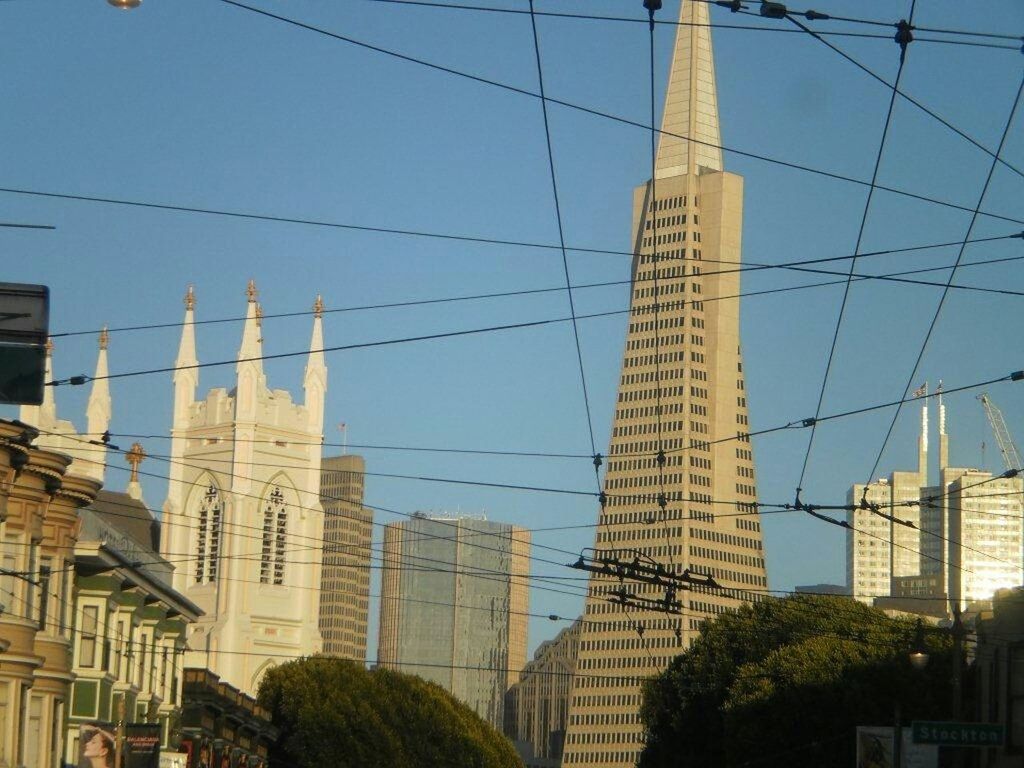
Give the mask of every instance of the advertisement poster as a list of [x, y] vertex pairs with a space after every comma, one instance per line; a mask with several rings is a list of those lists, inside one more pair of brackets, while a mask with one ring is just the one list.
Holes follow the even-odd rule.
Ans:
[[857, 768], [938, 768], [938, 748], [934, 746], [913, 744], [910, 727], [902, 728], [902, 765], [898, 767], [894, 765], [893, 748], [893, 727], [883, 726], [859, 726], [856, 731], [857, 745]]
[[161, 729], [160, 724], [138, 723], [125, 725], [124, 759], [123, 768], [160, 768], [160, 751]]
[[159, 762], [159, 768], [189, 768], [188, 764], [189, 752], [165, 752], [160, 753]]
[[112, 723], [99, 722], [80, 725], [79, 742], [79, 755], [78, 768], [114, 768], [115, 762], [116, 726]]

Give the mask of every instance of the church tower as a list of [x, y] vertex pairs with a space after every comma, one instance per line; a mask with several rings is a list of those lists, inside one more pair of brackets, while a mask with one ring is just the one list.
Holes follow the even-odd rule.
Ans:
[[205, 614], [191, 628], [186, 665], [211, 669], [225, 681], [252, 695], [265, 671], [289, 657], [320, 652], [322, 643], [318, 627], [323, 514], [319, 499], [320, 464], [327, 371], [323, 356], [322, 301], [317, 297], [310, 348], [304, 379], [304, 403], [295, 404], [287, 391], [269, 389], [263, 367], [262, 313], [254, 283], [250, 280], [246, 315], [235, 371], [235, 388], [214, 388], [198, 401], [199, 371], [194, 327], [195, 293], [190, 286], [185, 298], [185, 314], [174, 377], [170, 480], [162, 520], [161, 555], [179, 564], [174, 573], [174, 588], [201, 607]]
[[[695, 637], [702, 621], [759, 598], [767, 584], [761, 532], [754, 504], [757, 498], [740, 341], [739, 308], [743, 178], [723, 171], [708, 4], [683, 0], [671, 68], [653, 179], [634, 191], [631, 311], [622, 365], [595, 546], [598, 554], [657, 563], [672, 571], [711, 576], [718, 587], [697, 586], [676, 595], [681, 613], [666, 613], [642, 607], [644, 600], [665, 600], [665, 588], [595, 573], [590, 578], [571, 698], [562, 766], [632, 768], [642, 750], [641, 679], [661, 672]], [[633, 597], [631, 607], [609, 601], [612, 590], [624, 590]]]

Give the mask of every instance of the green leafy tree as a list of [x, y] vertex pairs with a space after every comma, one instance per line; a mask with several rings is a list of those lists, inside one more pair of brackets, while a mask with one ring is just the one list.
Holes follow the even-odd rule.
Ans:
[[511, 742], [439, 686], [415, 676], [380, 669], [368, 671], [353, 661], [323, 657], [314, 657], [290, 662], [268, 672], [260, 685], [258, 702], [270, 712], [272, 721], [281, 734], [271, 753], [271, 764], [283, 768], [413, 768], [443, 766], [454, 768], [523, 768]]
[[915, 622], [894, 618], [850, 599], [829, 596], [799, 595], [782, 600], [771, 599], [744, 607], [705, 623], [696, 642], [646, 685], [641, 713], [648, 737], [639, 768], [662, 768], [691, 765], [731, 768], [778, 765], [789, 768], [854, 765], [856, 725], [891, 725], [898, 702], [904, 719], [942, 719], [949, 715], [952, 653], [949, 636], [940, 632], [925, 633], [931, 660], [923, 672], [912, 668], [907, 657], [915, 634]]

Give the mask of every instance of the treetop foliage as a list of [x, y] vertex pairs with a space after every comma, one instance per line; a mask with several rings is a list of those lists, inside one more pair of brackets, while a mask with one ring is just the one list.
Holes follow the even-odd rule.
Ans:
[[806, 594], [754, 603], [704, 623], [696, 642], [646, 685], [641, 714], [647, 730], [647, 743], [639, 764], [641, 768], [686, 765], [711, 765], [730, 768], [748, 765], [813, 766], [854, 764], [856, 725], [891, 725], [897, 701], [905, 719], [941, 719], [949, 714], [952, 653], [948, 633], [928, 632], [925, 636], [931, 659], [924, 672], [912, 669], [907, 658], [914, 639], [916, 621], [890, 618], [883, 612], [847, 598]]
[[260, 684], [258, 702], [270, 711], [273, 723], [280, 729], [280, 736], [270, 755], [272, 765], [299, 768], [413, 768], [443, 766], [454, 768], [522, 768], [522, 763], [510, 742], [474, 712], [438, 686], [414, 676], [382, 669], [368, 671], [354, 661], [323, 657], [315, 657], [289, 662], [268, 672]]

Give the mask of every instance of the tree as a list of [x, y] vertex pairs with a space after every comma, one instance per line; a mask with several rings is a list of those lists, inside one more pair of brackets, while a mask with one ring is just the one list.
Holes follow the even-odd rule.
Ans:
[[925, 633], [931, 660], [924, 671], [913, 670], [907, 658], [915, 633], [915, 621], [890, 618], [882, 612], [843, 597], [797, 595], [783, 600], [768, 599], [705, 622], [695, 643], [645, 686], [641, 715], [647, 731], [646, 746], [639, 763], [640, 768], [697, 765], [736, 768], [747, 765], [819, 768], [824, 765], [854, 765], [856, 725], [891, 725], [898, 701], [905, 723], [913, 719], [942, 719], [949, 714], [952, 644], [946, 633]]
[[280, 735], [270, 755], [272, 765], [293, 768], [413, 768], [440, 766], [455, 768], [522, 768], [522, 763], [510, 742], [476, 714], [437, 685], [417, 677], [381, 669], [368, 671], [355, 662], [327, 657], [314, 657], [290, 662], [268, 672], [261, 683], [257, 701], [268, 710]]

